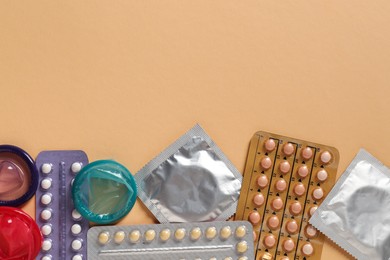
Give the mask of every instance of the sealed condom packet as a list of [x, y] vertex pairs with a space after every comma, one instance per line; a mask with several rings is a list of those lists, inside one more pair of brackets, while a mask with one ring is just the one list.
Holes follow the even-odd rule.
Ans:
[[373, 156], [362, 148], [348, 167], [325, 200], [315, 212], [313, 217], [308, 221], [337, 244], [359, 260], [375, 260], [390, 259], [390, 169], [385, 166]]
[[241, 175], [238, 171], [200, 126], [196, 125], [141, 169], [135, 176], [139, 192], [139, 198], [161, 223], [176, 222], [196, 222], [222, 220], [226, 220], [235, 213], [241, 185]]
[[126, 259], [141, 260], [146, 259], [151, 260], [168, 259], [225, 260], [249, 260], [254, 259], [254, 250], [252, 240], [252, 228], [251, 224], [245, 221], [218, 221], [214, 222], [188, 223], [164, 224], [139, 225], [125, 226], [100, 226], [92, 227], [88, 232], [88, 258], [93, 259], [122, 260]]

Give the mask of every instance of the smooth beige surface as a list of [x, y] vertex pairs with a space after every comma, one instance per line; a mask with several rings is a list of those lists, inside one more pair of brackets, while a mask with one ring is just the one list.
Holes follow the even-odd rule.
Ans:
[[[390, 2], [385, 0], [371, 1], [259, 1], [202, 0], [130, 1], [25, 1], [3, 0], [0, 4], [0, 63], [1, 115], [0, 142], [14, 144], [26, 149], [35, 157], [43, 149], [84, 149], [92, 160], [112, 158], [126, 165], [134, 173], [198, 121], [242, 173], [249, 141], [254, 131], [263, 130], [338, 147], [341, 157], [339, 174], [344, 170], [360, 147], [364, 147], [385, 163], [390, 165], [389, 117], [390, 107]], [[151, 223], [155, 220], [138, 201], [135, 208], [121, 224]], [[351, 259], [328, 240], [324, 248], [322, 259]], [[34, 215], [33, 201], [23, 208]]]

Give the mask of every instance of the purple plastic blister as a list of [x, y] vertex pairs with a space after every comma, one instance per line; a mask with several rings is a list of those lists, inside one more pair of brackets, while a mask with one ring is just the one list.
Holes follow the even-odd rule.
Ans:
[[89, 222], [83, 218], [74, 208], [71, 193], [71, 189], [74, 177], [88, 162], [87, 155], [82, 151], [71, 151], [44, 151], [39, 154], [36, 160], [36, 165], [39, 172], [39, 187], [36, 193], [36, 221], [44, 237], [44, 241], [40, 252], [37, 259], [42, 260], [53, 260], [57, 259], [66, 260], [87, 260], [87, 233], [89, 226]]

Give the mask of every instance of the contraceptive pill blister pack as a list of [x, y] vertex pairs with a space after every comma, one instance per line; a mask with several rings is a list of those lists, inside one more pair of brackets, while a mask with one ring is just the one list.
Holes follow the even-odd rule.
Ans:
[[216, 221], [214, 222], [202, 222], [167, 224], [136, 225], [130, 226], [96, 226], [91, 228], [88, 232], [88, 259], [111, 260], [122, 260], [126, 259], [139, 260], [143, 259], [154, 260], [160, 259], [183, 260], [250, 260], [254, 259], [253, 240], [253, 232], [252, 225], [246, 221]]
[[272, 259], [283, 260], [320, 259], [324, 237], [312, 226], [307, 221], [321, 203], [334, 185], [339, 161], [339, 154], [336, 148], [261, 131], [256, 133], [251, 140], [244, 174], [244, 178], [235, 219], [240, 220], [249, 220], [253, 225], [255, 241], [255, 259], [268, 260]]
[[43, 151], [37, 156], [36, 163], [39, 173], [39, 187], [36, 193], [36, 221], [44, 237], [41, 251], [36, 259], [43, 260], [53, 260], [57, 259], [72, 260], [87, 260], [87, 232], [89, 224], [74, 208], [71, 193], [71, 187], [75, 176], [88, 162], [87, 155], [82, 151]]

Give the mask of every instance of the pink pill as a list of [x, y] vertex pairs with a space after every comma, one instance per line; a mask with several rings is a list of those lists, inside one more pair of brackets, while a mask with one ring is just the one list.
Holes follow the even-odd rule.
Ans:
[[314, 212], [316, 211], [318, 207], [317, 206], [313, 206], [309, 209], [309, 213], [310, 217], [313, 216]]
[[265, 237], [263, 242], [266, 248], [270, 248], [269, 249], [274, 247], [276, 243], [276, 239], [274, 235], [270, 234]]
[[279, 169], [283, 174], [285, 174], [289, 172], [291, 167], [289, 162], [287, 161], [283, 161], [281, 164], [280, 162]]
[[259, 187], [263, 189], [263, 188], [267, 187], [268, 183], [268, 178], [267, 176], [263, 174], [264, 175], [259, 176], [257, 180], [257, 183]]
[[254, 225], [258, 224], [259, 223], [261, 218], [260, 219], [260, 214], [258, 212], [254, 211], [250, 213], [248, 217], [248, 220]]
[[323, 182], [327, 180], [328, 176], [328, 174], [326, 170], [324, 169], [322, 169], [317, 172], [317, 177], [318, 181]]
[[276, 182], [275, 187], [275, 188], [278, 192], [282, 192], [285, 191], [287, 187], [287, 183], [286, 182], [284, 179], [280, 179]]
[[275, 149], [276, 145], [275, 141], [272, 139], [267, 139], [269, 140], [265, 141], [264, 145], [265, 149], [269, 152], [273, 151]]
[[307, 225], [305, 231], [305, 233], [306, 237], [311, 238], [313, 238], [317, 236], [317, 230], [311, 225]]
[[299, 183], [294, 186], [294, 190], [293, 190], [296, 196], [300, 197], [300, 196], [304, 195], [306, 190], [303, 184], [301, 183]]
[[331, 152], [325, 151], [321, 153], [320, 157], [320, 161], [324, 164], [326, 164], [330, 162], [332, 158], [332, 155], [329, 153]]
[[303, 255], [308, 256], [312, 255], [314, 253], [314, 249], [311, 243], [309, 242], [305, 244], [304, 244], [301, 249], [301, 250], [303, 254]]
[[278, 211], [282, 209], [283, 207], [283, 202], [281, 198], [279, 197], [276, 198], [272, 201], [271, 206], [273, 210]]
[[295, 248], [295, 244], [293, 240], [291, 239], [286, 239], [285, 241], [284, 239], [283, 246], [284, 251], [288, 252], [292, 252]]
[[262, 158], [260, 164], [261, 167], [265, 170], [269, 169], [272, 165], [272, 159], [271, 161], [270, 157], [267, 156], [267, 157]]
[[263, 205], [265, 200], [263, 194], [259, 193], [255, 195], [253, 199], [253, 203], [257, 206], [261, 206]]
[[297, 222], [294, 220], [289, 220], [286, 224], [286, 229], [289, 234], [294, 234], [298, 232], [298, 227], [299, 229]]
[[279, 218], [276, 216], [272, 216], [268, 218], [267, 225], [271, 230], [274, 230], [278, 228], [279, 226], [279, 222], [280, 224]]
[[322, 188], [320, 187], [319, 187], [315, 189], [314, 190], [312, 194], [313, 199], [318, 200], [322, 199], [324, 195], [324, 192]]
[[290, 156], [295, 152], [295, 148], [293, 144], [289, 143], [286, 143], [283, 147], [283, 152], [286, 156]]
[[292, 203], [290, 206], [289, 210], [291, 214], [295, 216], [300, 214], [302, 211], [302, 206], [300, 202], [296, 201], [297, 202]]
[[303, 149], [301, 154], [303, 159], [306, 160], [307, 160], [311, 159], [313, 155], [313, 150], [309, 147], [307, 147]]
[[298, 172], [297, 172], [299, 177], [303, 179], [304, 178], [309, 174], [309, 171], [307, 166], [305, 165], [303, 165], [298, 168]]

